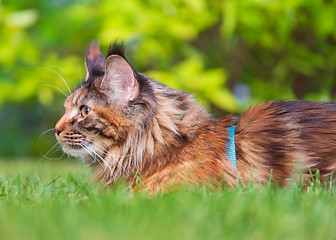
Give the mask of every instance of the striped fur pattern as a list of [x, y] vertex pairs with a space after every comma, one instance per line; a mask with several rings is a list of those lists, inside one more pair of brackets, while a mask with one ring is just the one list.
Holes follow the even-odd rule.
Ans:
[[[172, 184], [176, 185], [182, 182], [197, 184], [208, 182], [218, 185], [223, 182], [233, 188], [239, 180], [247, 184], [250, 180], [262, 184], [271, 180], [284, 187], [292, 179], [297, 179], [300, 175], [305, 179], [310, 177], [310, 171], [314, 174], [320, 169], [322, 179], [328, 180], [336, 170], [336, 104], [298, 101], [279, 101], [262, 104], [252, 107], [245, 112], [240, 119], [230, 115], [218, 120], [212, 118], [204, 108], [196, 102], [192, 96], [182, 91], [172, 89], [135, 71], [125, 58], [122, 44], [114, 44], [110, 49], [106, 58], [100, 52], [98, 42], [92, 42], [86, 51], [86, 58], [87, 79], [65, 100], [65, 113], [56, 126], [56, 137], [66, 153], [83, 158], [97, 167], [97, 177], [109, 185], [114, 183], [118, 179], [122, 179], [135, 186], [140, 177], [145, 188], [154, 191], [165, 189]], [[228, 137], [227, 131], [232, 125], [237, 125], [235, 136], [238, 172], [226, 157]]]

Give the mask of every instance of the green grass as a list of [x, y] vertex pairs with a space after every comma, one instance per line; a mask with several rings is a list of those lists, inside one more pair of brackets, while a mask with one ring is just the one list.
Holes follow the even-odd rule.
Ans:
[[0, 239], [259, 239], [336, 239], [336, 198], [332, 187], [322, 187], [318, 182], [303, 192], [296, 186], [284, 189], [276, 189], [266, 186], [260, 189], [250, 188], [231, 190], [210, 191], [203, 187], [190, 190], [184, 188], [164, 194], [158, 194], [150, 199], [144, 193], [132, 193], [122, 184], [112, 188], [105, 189], [99, 184], [92, 183], [90, 175], [92, 169], [67, 161], [45, 161], [38, 165], [35, 161], [0, 161]]

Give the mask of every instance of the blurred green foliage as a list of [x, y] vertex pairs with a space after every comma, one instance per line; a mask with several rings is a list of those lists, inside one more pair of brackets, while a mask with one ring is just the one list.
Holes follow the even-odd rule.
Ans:
[[[109, 0], [54, 0], [46, 1], [40, 0], [22, 1], [1, 0], [0, 8], [0, 155], [36, 154], [42, 152], [34, 147], [36, 138], [45, 130], [53, 127], [62, 112], [63, 93], [69, 93], [64, 81], [73, 89], [86, 75], [83, 61], [85, 48], [89, 41], [96, 38], [100, 41], [103, 51], [107, 49], [109, 44], [116, 39], [123, 40], [128, 44], [126, 54], [137, 71], [142, 72], [157, 80], [175, 88], [186, 90], [192, 93], [206, 106], [216, 114], [221, 115], [226, 112], [239, 113], [251, 104], [272, 99], [297, 99], [335, 101], [336, 83], [335, 75], [336, 55], [336, 0], [159, 0], [127, 0], [123, 1]], [[44, 139], [39, 142], [42, 150], [48, 146]], [[53, 138], [52, 133], [47, 138]]]

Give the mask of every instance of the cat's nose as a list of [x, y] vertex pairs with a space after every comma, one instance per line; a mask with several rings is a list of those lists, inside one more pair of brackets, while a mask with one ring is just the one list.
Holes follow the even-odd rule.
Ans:
[[64, 115], [57, 123], [55, 127], [55, 131], [57, 135], [58, 137], [64, 129], [64, 119], [63, 121]]
[[55, 128], [55, 131], [58, 136], [60, 135], [60, 133], [64, 130], [61, 128]]

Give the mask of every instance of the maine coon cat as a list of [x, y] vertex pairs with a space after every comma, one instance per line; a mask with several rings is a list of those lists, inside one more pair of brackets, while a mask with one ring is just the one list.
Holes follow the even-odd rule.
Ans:
[[[290, 179], [297, 179], [300, 175], [304, 180], [309, 178], [319, 170], [321, 180], [329, 180], [336, 170], [336, 104], [330, 103], [295, 101], [275, 101], [257, 105], [248, 109], [240, 118], [229, 116], [219, 119], [212, 118], [204, 108], [196, 102], [192, 96], [185, 92], [172, 89], [146, 76], [135, 71], [125, 57], [123, 45], [114, 44], [109, 50], [106, 58], [101, 54], [98, 43], [94, 40], [87, 49], [85, 60], [87, 72], [86, 80], [77, 87], [65, 101], [65, 113], [55, 127], [56, 137], [65, 152], [74, 156], [79, 156], [96, 165], [99, 178], [107, 184], [112, 184], [118, 179], [123, 179], [134, 186], [139, 178], [146, 188], [153, 191], [167, 188], [171, 184], [178, 184], [185, 181], [194, 184], [209, 182], [216, 185], [224, 182], [233, 187], [239, 182], [247, 183], [252, 180], [259, 185], [271, 181], [284, 187]], [[233, 162], [229, 158], [229, 151], [233, 151]]]

